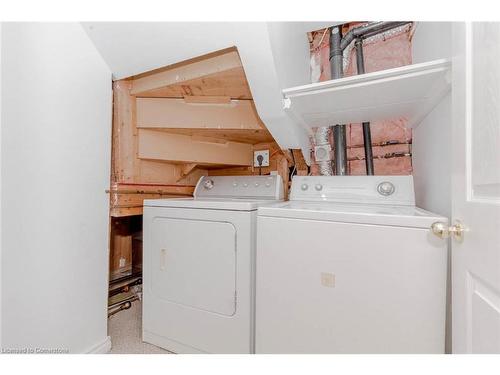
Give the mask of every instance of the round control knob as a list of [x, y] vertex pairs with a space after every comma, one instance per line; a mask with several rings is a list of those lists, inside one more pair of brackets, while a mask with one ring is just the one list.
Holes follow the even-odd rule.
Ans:
[[392, 195], [395, 191], [395, 187], [392, 183], [388, 181], [384, 181], [384, 182], [379, 183], [377, 187], [377, 191], [382, 195], [387, 196]]
[[315, 186], [315, 190], [317, 191], [321, 191], [323, 187], [321, 184], [316, 184]]
[[238, 185], [237, 181], [236, 183], [235, 181], [232, 185], [234, 186], [232, 187], [237, 187]]
[[301, 190], [306, 191], [308, 188], [308, 184], [305, 183], [301, 185]]
[[209, 190], [213, 188], [214, 184], [213, 180], [207, 179], [209, 180], [204, 181], [203, 185], [205, 189]]
[[272, 185], [268, 182], [266, 182], [265, 185], [266, 187], [270, 187]]
[[259, 185], [259, 183], [257, 181], [254, 185], [256, 186], [254, 187], [258, 187]]
[[248, 187], [248, 183], [243, 183], [243, 187]]

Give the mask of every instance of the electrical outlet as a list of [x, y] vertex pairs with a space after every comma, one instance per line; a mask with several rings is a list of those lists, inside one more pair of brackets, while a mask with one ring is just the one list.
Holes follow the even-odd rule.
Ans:
[[127, 260], [123, 257], [122, 256], [119, 260], [119, 267], [121, 268], [125, 267], [126, 261]]
[[268, 167], [269, 165], [269, 150], [260, 150], [258, 151], [254, 151], [254, 167], [259, 167], [258, 157], [260, 154], [263, 158], [261, 167]]

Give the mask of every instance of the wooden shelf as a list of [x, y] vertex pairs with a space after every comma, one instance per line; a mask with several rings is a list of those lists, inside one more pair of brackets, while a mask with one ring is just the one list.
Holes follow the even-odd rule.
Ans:
[[284, 98], [284, 107], [287, 112], [296, 119], [308, 130], [321, 126], [382, 120], [403, 117], [407, 119], [409, 127], [416, 127], [451, 89], [451, 63], [447, 58], [424, 63], [411, 65], [323, 82], [286, 89], [282, 91]]

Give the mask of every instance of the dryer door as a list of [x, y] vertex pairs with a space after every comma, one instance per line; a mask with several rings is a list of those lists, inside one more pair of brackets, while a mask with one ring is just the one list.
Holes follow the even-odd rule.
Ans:
[[152, 293], [161, 299], [198, 309], [230, 316], [234, 314], [236, 309], [236, 229], [231, 223], [219, 221], [211, 221], [158, 217], [153, 220], [152, 241]]

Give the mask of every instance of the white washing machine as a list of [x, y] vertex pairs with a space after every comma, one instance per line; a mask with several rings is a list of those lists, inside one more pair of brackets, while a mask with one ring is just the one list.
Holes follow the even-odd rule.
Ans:
[[280, 175], [267, 176], [205, 176], [200, 179], [194, 191], [194, 198], [144, 200], [144, 251], [143, 274], [144, 289], [143, 302], [143, 340], [177, 353], [254, 353], [255, 244], [257, 207], [267, 204], [275, 203], [283, 198], [283, 185]]
[[258, 214], [256, 324], [256, 353], [443, 353], [445, 344], [445, 327], [447, 243], [433, 235], [429, 229], [434, 221], [448, 222], [446, 218], [415, 207], [412, 176], [297, 176], [293, 178], [290, 201], [260, 208]]

